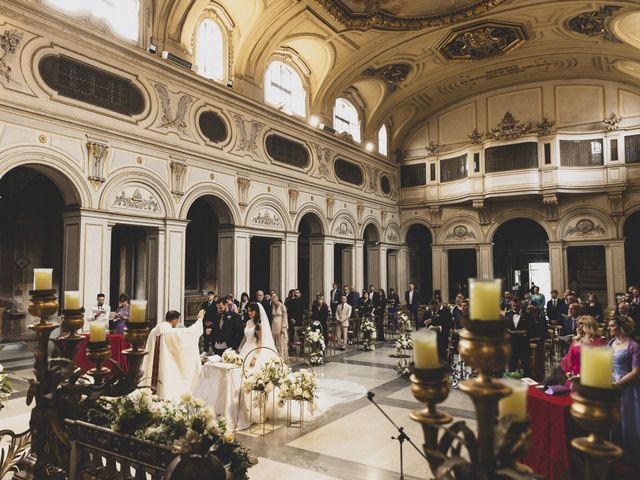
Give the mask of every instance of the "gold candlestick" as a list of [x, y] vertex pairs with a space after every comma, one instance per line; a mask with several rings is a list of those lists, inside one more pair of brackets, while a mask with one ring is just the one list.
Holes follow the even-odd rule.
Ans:
[[97, 385], [101, 385], [105, 382], [106, 378], [110, 373], [109, 369], [103, 366], [103, 363], [107, 361], [111, 358], [111, 349], [108, 340], [101, 342], [90, 342], [87, 344], [86, 353], [88, 359], [97, 365], [86, 373], [94, 378], [94, 383]]
[[68, 334], [59, 338], [59, 341], [64, 344], [65, 348], [64, 354], [66, 358], [72, 361], [74, 360], [79, 344], [84, 338], [76, 332], [84, 327], [84, 315], [85, 309], [82, 307], [78, 309], [67, 309], [63, 310], [63, 316], [61, 324], [61, 330], [68, 332]]
[[127, 378], [131, 384], [136, 385], [138, 377], [142, 376], [140, 370], [144, 356], [148, 353], [145, 349], [146, 343], [149, 333], [149, 323], [145, 322], [126, 322], [125, 340], [132, 346], [122, 352], [125, 356], [127, 363]]

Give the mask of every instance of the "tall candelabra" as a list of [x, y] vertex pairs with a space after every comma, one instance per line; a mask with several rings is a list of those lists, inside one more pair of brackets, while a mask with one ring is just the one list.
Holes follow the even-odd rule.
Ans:
[[[110, 359], [111, 352], [107, 342], [89, 342], [87, 348], [87, 358], [95, 363], [95, 367], [86, 372], [79, 369], [74, 360], [83, 337], [76, 332], [84, 325], [83, 308], [64, 310], [61, 324], [49, 320], [58, 312], [58, 303], [55, 289], [30, 291], [31, 298], [28, 308], [29, 313], [40, 320], [28, 326], [37, 336], [34, 368], [36, 377], [31, 382], [27, 397], [28, 406], [35, 400], [30, 419], [30, 429], [32, 438], [31, 453], [19, 463], [19, 470], [14, 477], [19, 480], [64, 479], [68, 470], [69, 454], [71, 443], [65, 427], [65, 419], [77, 419], [86, 413], [103, 396], [118, 396], [125, 395], [136, 389], [141, 375], [140, 367], [147, 352], [143, 349], [150, 330], [147, 323], [128, 324], [125, 339], [133, 346], [123, 352], [127, 363], [126, 373], [114, 365], [113, 373], [103, 365]], [[59, 325], [65, 333], [55, 340], [59, 350], [53, 358], [49, 358], [49, 345], [51, 334]]]
[[[513, 416], [498, 419], [498, 402], [512, 393], [512, 389], [491, 375], [505, 367], [511, 353], [511, 349], [505, 321], [499, 320], [466, 320], [460, 333], [459, 352], [465, 362], [480, 372], [479, 377], [460, 382], [460, 389], [472, 399], [476, 411], [477, 433], [473, 433], [464, 421], [454, 422], [451, 416], [437, 409], [437, 405], [447, 399], [449, 392], [448, 365], [443, 364], [436, 368], [425, 369], [412, 367], [411, 381], [414, 398], [427, 405], [424, 409], [412, 412], [411, 418], [422, 425], [424, 436], [423, 448], [435, 478], [464, 480], [527, 479], [542, 478], [517, 461], [527, 452], [531, 428], [528, 418], [521, 420]], [[572, 444], [585, 458], [585, 478], [589, 480], [605, 480], [608, 463], [622, 455], [621, 449], [602, 439], [620, 419], [620, 392], [616, 389], [584, 387], [577, 383], [573, 395], [572, 416], [590, 435], [572, 440]]]

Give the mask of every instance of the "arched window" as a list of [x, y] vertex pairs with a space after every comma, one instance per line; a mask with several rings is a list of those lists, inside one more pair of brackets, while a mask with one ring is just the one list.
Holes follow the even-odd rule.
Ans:
[[306, 118], [306, 92], [299, 74], [291, 67], [280, 61], [272, 61], [267, 69], [265, 85], [265, 101], [270, 104], [282, 109], [285, 113], [294, 114]]
[[224, 45], [222, 29], [215, 21], [208, 18], [200, 22], [196, 35], [195, 48], [197, 73], [207, 78], [218, 80], [224, 80]]
[[378, 132], [378, 151], [381, 155], [388, 156], [388, 136], [387, 129], [386, 125], [382, 125]]
[[360, 121], [358, 113], [354, 105], [349, 101], [343, 98], [337, 98], [334, 106], [333, 127], [337, 132], [345, 132], [351, 134], [354, 140], [359, 143], [361, 142]]
[[58, 9], [72, 14], [79, 11], [89, 11], [94, 17], [102, 19], [110, 25], [114, 32], [125, 38], [138, 41], [139, 37], [139, 28], [140, 0], [120, 0], [116, 1], [110, 0], [46, 0], [46, 3]]

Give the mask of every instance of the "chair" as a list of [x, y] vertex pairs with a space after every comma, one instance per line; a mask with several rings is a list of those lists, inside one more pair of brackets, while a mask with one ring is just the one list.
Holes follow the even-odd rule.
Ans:
[[335, 353], [336, 347], [337, 346], [336, 327], [337, 324], [335, 320], [329, 320], [327, 324], [326, 345], [326, 351], [327, 355], [331, 355]]
[[296, 352], [295, 357], [298, 358], [303, 358], [305, 349], [304, 344], [304, 337], [305, 327], [301, 326], [293, 326], [293, 339], [288, 344], [289, 348], [294, 350]]
[[353, 317], [349, 319], [349, 326], [347, 332], [347, 345], [357, 345], [359, 337], [360, 321], [360, 317]]

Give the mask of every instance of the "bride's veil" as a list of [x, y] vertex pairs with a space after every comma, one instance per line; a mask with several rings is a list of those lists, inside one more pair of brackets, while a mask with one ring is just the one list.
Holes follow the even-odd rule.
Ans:
[[276, 359], [281, 360], [276, 349], [268, 316], [262, 304], [258, 302], [256, 302], [259, 311], [261, 324], [261, 340], [262, 348], [257, 352], [258, 358], [256, 362], [256, 366], [264, 363], [272, 359]]

